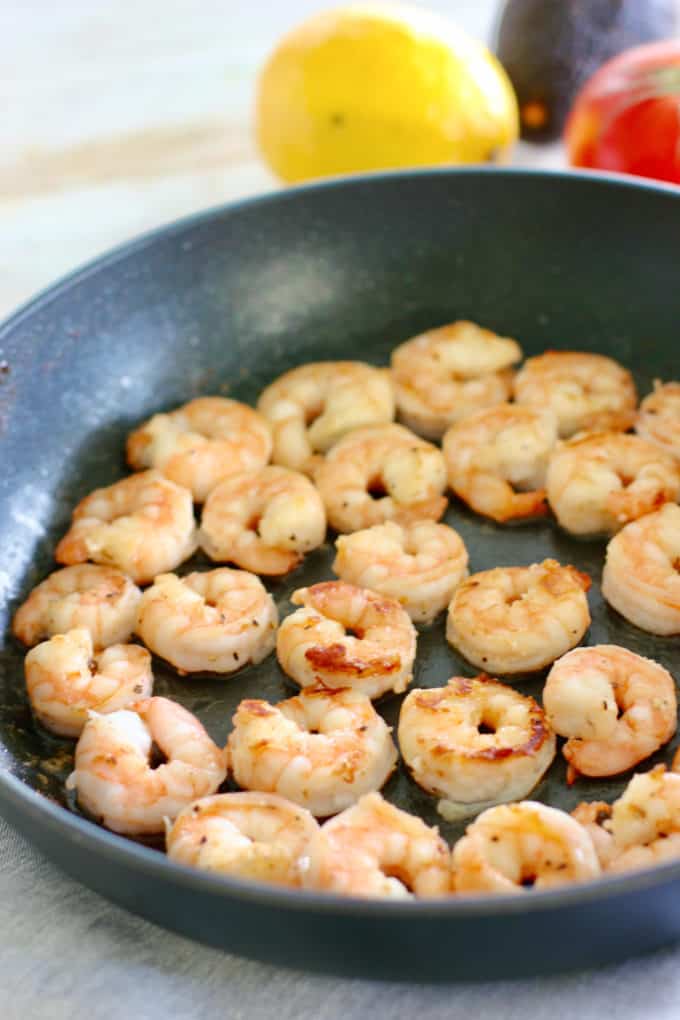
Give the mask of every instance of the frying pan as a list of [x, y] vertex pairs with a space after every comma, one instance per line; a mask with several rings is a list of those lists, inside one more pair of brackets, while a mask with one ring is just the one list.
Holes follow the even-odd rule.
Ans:
[[[615, 179], [518, 171], [445, 170], [370, 176], [296, 189], [202, 214], [148, 235], [96, 261], [37, 298], [0, 329], [0, 632], [5, 636], [14, 607], [53, 566], [52, 551], [78, 498], [125, 473], [122, 450], [126, 432], [144, 417], [203, 393], [223, 393], [249, 401], [278, 373], [307, 359], [356, 357], [385, 364], [391, 347], [427, 327], [464, 317], [521, 340], [527, 355], [560, 346], [613, 354], [633, 370], [643, 394], [655, 379], [676, 377], [680, 307], [680, 191]], [[63, 793], [74, 745], [36, 730], [22, 688], [22, 650], [6, 635], [0, 648], [0, 811], [63, 870], [117, 903], [192, 938], [264, 961], [349, 975], [412, 979], [488, 978], [527, 975], [595, 965], [657, 947], [680, 935], [680, 863], [578, 886], [513, 896], [409, 902], [345, 900], [223, 878], [174, 865], [155, 848], [112, 835], [81, 815]], [[605, 544], [573, 540], [548, 521], [502, 529], [453, 505], [446, 515], [468, 544], [473, 571], [501, 564], [526, 564], [551, 556], [591, 573], [593, 622], [585, 643], [615, 642], [656, 659], [680, 677], [678, 640], [653, 638], [630, 626], [602, 602], [598, 584]], [[197, 713], [217, 741], [225, 741], [234, 707], [242, 697], [281, 698], [292, 692], [273, 657], [228, 679], [180, 678], [156, 662], [156, 692], [176, 698]], [[439, 686], [451, 675], [475, 672], [446, 645], [443, 619], [421, 631], [415, 685]], [[559, 757], [533, 796], [569, 810], [581, 799], [615, 798], [629, 777], [566, 785], [564, 763]], [[284, 614], [293, 588], [331, 576], [332, 545], [327, 544], [291, 576], [270, 586]], [[384, 791], [390, 800], [436, 823], [433, 802], [399, 770]], [[540, 697], [542, 677], [518, 680], [519, 689]], [[379, 706], [391, 724], [398, 718], [399, 698]], [[443, 835], [453, 841], [463, 828], [442, 824]], [[649, 761], [670, 761], [672, 745]]]

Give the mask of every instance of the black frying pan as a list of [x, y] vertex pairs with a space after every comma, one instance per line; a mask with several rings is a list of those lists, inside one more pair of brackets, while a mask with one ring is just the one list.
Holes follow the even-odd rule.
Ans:
[[[195, 217], [141, 239], [96, 262], [38, 298], [0, 330], [0, 628], [5, 633], [14, 606], [52, 567], [52, 551], [78, 498], [124, 473], [122, 450], [125, 433], [143, 417], [202, 393], [227, 393], [252, 402], [263, 385], [291, 365], [315, 358], [359, 357], [383, 364], [393, 346], [426, 327], [465, 316], [520, 340], [528, 354], [559, 346], [610, 353], [632, 368], [644, 393], [654, 377], [677, 378], [680, 313], [680, 191], [589, 177], [504, 171], [442, 171], [376, 176], [293, 190]], [[534, 974], [602, 963], [659, 946], [680, 934], [680, 863], [578, 887], [513, 897], [404, 903], [350, 901], [228, 880], [173, 865], [157, 850], [110, 834], [84, 818], [65, 799], [63, 781], [70, 769], [73, 745], [35, 730], [22, 687], [22, 650], [6, 636], [0, 650], [0, 808], [7, 818], [67, 872], [129, 909], [202, 941], [267, 961], [346, 974], [409, 979], [492, 977]], [[599, 581], [604, 543], [571, 540], [549, 521], [522, 527], [498, 528], [453, 505], [446, 519], [465, 535], [474, 569], [533, 562], [548, 555], [575, 564]], [[178, 698], [200, 716], [216, 740], [225, 741], [234, 707], [244, 695], [279, 699], [292, 691], [272, 658], [227, 680], [176, 677], [158, 662], [156, 692]], [[586, 641], [613, 641], [655, 658], [680, 676], [678, 639], [654, 639], [628, 625], [603, 604], [596, 582], [591, 597], [593, 624]], [[451, 674], [475, 672], [448, 647], [442, 620], [420, 633], [416, 685], [441, 686]], [[615, 798], [629, 777], [607, 782], [581, 781], [568, 790], [561, 758], [534, 795], [569, 810], [581, 799]], [[288, 579], [271, 586], [284, 613], [293, 587], [330, 576], [331, 546], [326, 546]], [[433, 802], [399, 771], [385, 789], [387, 797], [435, 823]], [[398, 717], [399, 698], [381, 706], [390, 723]], [[540, 695], [541, 679], [518, 685], [529, 694]], [[462, 829], [442, 824], [443, 833], [452, 841]], [[649, 762], [671, 760], [672, 746]]]

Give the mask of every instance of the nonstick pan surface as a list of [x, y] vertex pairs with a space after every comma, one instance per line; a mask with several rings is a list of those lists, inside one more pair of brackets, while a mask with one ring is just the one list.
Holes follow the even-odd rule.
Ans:
[[[53, 547], [67, 526], [72, 506], [87, 492], [124, 475], [123, 445], [129, 429], [150, 414], [208, 392], [253, 402], [264, 385], [290, 366], [316, 359], [357, 358], [384, 365], [393, 346], [429, 326], [465, 317], [520, 340], [527, 355], [557, 347], [611, 354], [633, 370], [642, 395], [656, 378], [677, 379], [680, 312], [680, 191], [580, 175], [465, 170], [376, 175], [291, 190], [199, 215], [142, 238], [93, 263], [37, 298], [0, 329], [0, 756], [0, 811], [62, 869], [119, 904], [172, 929], [213, 945], [273, 963], [351, 975], [413, 979], [469, 979], [535, 974], [598, 964], [654, 948], [680, 935], [680, 863], [582, 886], [512, 897], [401, 903], [346, 900], [225, 879], [173, 865], [156, 848], [114, 836], [80, 815], [63, 791], [74, 744], [37, 731], [24, 694], [21, 648], [7, 634], [12, 611], [53, 566]], [[654, 638], [627, 624], [603, 603], [598, 589], [605, 543], [571, 539], [549, 521], [502, 528], [474, 516], [453, 499], [446, 520], [461, 532], [470, 551], [471, 569], [527, 564], [550, 556], [588, 572], [595, 582], [590, 597], [593, 622], [584, 643], [616, 642], [657, 660], [680, 678], [679, 640]], [[230, 678], [181, 678], [156, 661], [156, 692], [176, 698], [197, 714], [218, 742], [225, 742], [235, 704], [245, 696], [278, 700], [294, 692], [273, 657]], [[414, 686], [441, 686], [451, 675], [477, 672], [446, 644], [443, 618], [421, 630]], [[568, 789], [560, 755], [534, 797], [569, 810], [581, 799], [614, 799], [630, 776], [610, 781], [581, 780]], [[400, 769], [386, 786], [386, 797], [435, 824], [451, 842], [463, 829], [440, 822], [430, 799]], [[290, 612], [289, 593], [304, 584], [331, 577], [332, 540], [286, 579], [269, 585], [283, 614]], [[540, 697], [543, 677], [519, 680], [520, 690]], [[379, 706], [389, 723], [396, 723], [401, 698]], [[642, 767], [671, 760], [674, 742]]]

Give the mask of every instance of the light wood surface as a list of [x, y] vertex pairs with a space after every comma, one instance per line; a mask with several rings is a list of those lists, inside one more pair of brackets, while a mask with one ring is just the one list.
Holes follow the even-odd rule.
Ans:
[[[283, 31], [327, 4], [305, 0], [125, 0], [0, 0], [0, 80], [2, 87], [0, 169], [0, 319], [46, 284], [93, 256], [138, 233], [198, 209], [279, 186], [258, 158], [252, 135], [252, 100], [257, 70]], [[428, 5], [450, 14], [472, 33], [488, 38], [496, 6], [492, 0], [436, 0]], [[552, 160], [545, 150], [521, 149], [520, 162]]]

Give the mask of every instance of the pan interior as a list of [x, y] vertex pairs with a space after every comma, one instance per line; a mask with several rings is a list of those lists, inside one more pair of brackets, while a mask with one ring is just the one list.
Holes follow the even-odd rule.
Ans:
[[[502, 173], [430, 174], [368, 179], [295, 192], [216, 213], [159, 234], [99, 264], [42, 299], [0, 333], [0, 457], [0, 534], [3, 553], [0, 571], [0, 764], [40, 793], [77, 812], [65, 796], [64, 781], [72, 766], [73, 743], [40, 731], [32, 721], [23, 686], [23, 651], [6, 632], [13, 611], [34, 585], [52, 570], [54, 544], [67, 528], [71, 508], [85, 493], [125, 475], [123, 450], [126, 433], [143, 418], [202, 394], [223, 394], [253, 403], [262, 387], [283, 370], [311, 359], [355, 358], [386, 365], [392, 347], [425, 328], [466, 317], [520, 341], [527, 356], [552, 347], [594, 351], [614, 356], [633, 371], [642, 396], [655, 378], [674, 377], [680, 297], [672, 269], [680, 221], [680, 202], [669, 193], [592, 180]], [[551, 557], [587, 572], [594, 582], [589, 597], [593, 621], [584, 644], [618, 643], [680, 674], [677, 640], [652, 637], [628, 624], [602, 602], [599, 586], [605, 542], [572, 539], [549, 520], [502, 527], [474, 515], [453, 499], [445, 519], [465, 538], [472, 572], [500, 565], [523, 565]], [[236, 706], [243, 697], [261, 697], [273, 702], [296, 693], [273, 656], [228, 678], [179, 675], [155, 660], [156, 693], [174, 698], [197, 714], [218, 744], [225, 742]], [[446, 644], [443, 617], [420, 630], [413, 686], [440, 687], [451, 676], [477, 673]], [[583, 799], [615, 799], [630, 776], [605, 781], [581, 779], [569, 788], [560, 755], [532, 796], [567, 811]], [[418, 788], [400, 766], [383, 791], [389, 800], [435, 825], [453, 842], [465, 825], [445, 823], [436, 813], [435, 800]], [[291, 611], [289, 595], [295, 588], [332, 577], [332, 537], [286, 579], [267, 583], [283, 616]], [[512, 681], [519, 690], [539, 698], [545, 674]], [[390, 697], [378, 704], [382, 715], [396, 728], [401, 697]], [[676, 740], [642, 766], [670, 761]], [[211, 566], [199, 554], [180, 571]]]

